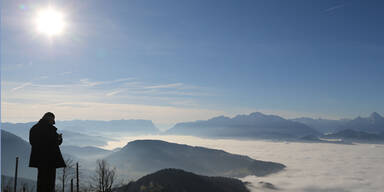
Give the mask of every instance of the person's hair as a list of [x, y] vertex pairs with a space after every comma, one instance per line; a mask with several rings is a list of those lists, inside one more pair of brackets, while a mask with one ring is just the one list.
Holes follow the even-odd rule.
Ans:
[[44, 120], [48, 120], [46, 119], [53, 118], [54, 120], [55, 116], [52, 112], [48, 112], [46, 113], [45, 113], [41, 119]]

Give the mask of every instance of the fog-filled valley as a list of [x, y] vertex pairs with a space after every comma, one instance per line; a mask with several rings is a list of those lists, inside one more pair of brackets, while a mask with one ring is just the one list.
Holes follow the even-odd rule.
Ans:
[[263, 187], [259, 182], [268, 182], [272, 184], [283, 191], [295, 192], [323, 192], [327, 191], [338, 192], [374, 192], [381, 191], [384, 186], [382, 182], [384, 178], [384, 168], [382, 165], [384, 157], [384, 145], [380, 144], [357, 144], [351, 145], [320, 143], [277, 142], [269, 141], [254, 141], [224, 140], [218, 139], [216, 140], [182, 136], [147, 136], [145, 137], [127, 138], [127, 140], [152, 138], [195, 145], [203, 146], [211, 148], [222, 149], [231, 153], [247, 155], [255, 159], [278, 162], [287, 166], [284, 171], [264, 177], [259, 177], [251, 176], [243, 178], [243, 180], [252, 182], [254, 191], [272, 191]]
[[[279, 190], [284, 191], [322, 192], [326, 191], [343, 192], [347, 191], [354, 192], [376, 192], [381, 190], [384, 186], [382, 182], [384, 169], [381, 162], [384, 158], [384, 145], [380, 144], [357, 144], [351, 145], [319, 143], [283, 142], [264, 141], [219, 139], [208, 139], [189, 136], [149, 135], [145, 136], [124, 137], [118, 142], [111, 143], [105, 148], [114, 148], [131, 141], [137, 140], [154, 139], [177, 143], [223, 150], [231, 153], [245, 155], [258, 160], [278, 162], [286, 165], [286, 168], [280, 172], [262, 177], [252, 176], [241, 177], [241, 180], [251, 182], [248, 186], [253, 191], [272, 191], [266, 187], [262, 183], [270, 183]], [[83, 159], [83, 163], [88, 162]], [[80, 155], [74, 154], [75, 157]]]
[[[138, 182], [119, 190], [127, 191], [135, 189], [135, 186], [155, 178], [162, 178], [164, 174], [169, 178], [173, 178], [172, 174], [180, 175], [206, 182], [223, 182], [206, 176], [221, 176], [241, 179], [251, 191], [268, 191], [279, 190], [283, 191], [314, 192], [332, 191], [371, 192], [378, 191], [384, 187], [382, 182], [384, 169], [381, 165], [384, 158], [383, 129], [383, 117], [376, 113], [372, 113], [369, 117], [360, 117], [349, 120], [331, 120], [302, 118], [289, 120], [273, 115], [267, 115], [260, 113], [252, 113], [248, 115], [239, 115], [232, 118], [226, 117], [219, 117], [201, 121], [181, 123], [166, 131], [159, 131], [151, 121], [145, 120], [91, 121], [71, 121], [57, 122], [58, 132], [63, 133], [64, 141], [60, 148], [65, 158], [79, 163], [82, 177], [86, 183], [94, 175], [97, 160], [105, 159], [112, 167], [117, 167], [116, 172], [120, 183], [125, 183], [134, 180]], [[9, 123], [2, 123], [2, 143], [1, 147], [2, 167], [2, 174], [8, 183], [13, 176], [15, 156], [20, 157], [19, 177], [29, 183], [36, 178], [36, 170], [28, 167], [30, 148], [28, 141], [28, 132], [34, 122], [17, 124]], [[181, 172], [177, 170], [167, 170], [155, 172], [167, 168], [177, 168], [188, 172]], [[238, 181], [231, 180], [233, 187], [240, 188]], [[142, 177], [153, 172], [152, 176]], [[194, 173], [205, 177], [192, 175]], [[171, 179], [163, 182], [172, 182]]]

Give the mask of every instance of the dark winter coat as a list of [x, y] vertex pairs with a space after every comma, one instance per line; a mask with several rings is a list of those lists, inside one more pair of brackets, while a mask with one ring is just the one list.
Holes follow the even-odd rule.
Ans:
[[62, 156], [59, 146], [62, 142], [57, 133], [57, 128], [54, 126], [43, 120], [41, 120], [30, 129], [29, 140], [32, 147], [30, 158], [29, 166], [39, 168], [43, 167], [48, 168], [55, 168], [66, 167], [65, 163]]

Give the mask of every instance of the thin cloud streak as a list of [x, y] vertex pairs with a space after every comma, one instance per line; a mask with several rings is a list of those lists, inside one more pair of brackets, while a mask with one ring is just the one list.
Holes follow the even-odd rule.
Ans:
[[341, 5], [337, 5], [324, 10], [326, 12], [330, 12], [335, 10], [338, 9], [345, 7], [345, 4], [339, 4]]
[[[3, 82], [5, 91], [12, 90], [5, 95], [2, 100], [3, 108], [8, 109], [3, 111], [2, 118], [6, 121], [17, 121], [17, 119], [31, 119], [29, 114], [18, 113], [19, 110], [30, 111], [42, 110], [45, 111], [60, 111], [67, 116], [75, 114], [78, 109], [83, 112], [72, 117], [72, 119], [83, 117], [94, 119], [116, 119], [116, 117], [127, 118], [133, 115], [134, 117], [134, 112], [126, 113], [124, 110], [130, 111], [131, 106], [135, 106], [135, 111], [143, 111], [140, 116], [145, 119], [157, 120], [161, 125], [170, 124], [176, 120], [193, 120], [195, 115], [190, 113], [197, 114], [201, 118], [211, 117], [210, 113], [220, 115], [224, 113], [222, 110], [219, 114], [218, 110], [206, 109], [200, 104], [197, 97], [210, 95], [197, 87], [192, 85], [186, 85], [182, 83], [173, 83], [152, 85], [148, 83], [137, 81], [133, 81], [135, 78], [124, 78], [105, 81], [93, 81], [83, 77], [82, 79], [65, 84], [45, 84], [29, 82]], [[104, 108], [119, 111], [122, 113], [120, 114], [110, 112], [115, 116], [103, 116], [106, 114]], [[188, 114], [180, 118], [176, 118], [172, 119], [171, 116], [177, 117], [178, 112]], [[155, 115], [150, 115], [152, 110], [158, 111]], [[127, 106], [124, 108], [119, 108], [116, 106]], [[165, 118], [166, 114], [173, 114], [170, 116]], [[160, 120], [160, 116], [164, 116], [164, 120]], [[151, 110], [143, 110], [151, 108]]]
[[[103, 85], [124, 82], [132, 80], [134, 78], [125, 78], [117, 79], [109, 81], [91, 81], [86, 78], [82, 78], [84, 79], [80, 79], [78, 83], [58, 84], [49, 84], [33, 83], [33, 81], [23, 83], [17, 82], [3, 82], [4, 85], [15, 85], [17, 86], [13, 88], [10, 90], [15, 91], [21, 89], [22, 89], [28, 86], [32, 87], [47, 88], [64, 88], [83, 87], [94, 87], [99, 85]], [[43, 76], [46, 80], [47, 76]]]
[[27, 82], [22, 84], [21, 85], [16, 87], [11, 90], [12, 92], [16, 91], [20, 89], [23, 89], [24, 87], [32, 85], [32, 83], [31, 82]]
[[69, 75], [73, 73], [74, 72], [68, 71], [67, 72], [63, 72], [59, 75]]
[[115, 90], [117, 91], [113, 91], [106, 94], [106, 96], [113, 96], [120, 93], [124, 91], [125, 90]]
[[134, 80], [134, 78], [125, 78], [117, 79], [109, 81], [91, 81], [87, 78], [82, 78], [84, 79], [80, 79], [80, 83], [84, 86], [92, 87], [100, 85], [104, 85], [118, 83]]
[[180, 87], [184, 85], [181, 83], [174, 83], [172, 84], [168, 84], [160, 85], [152, 86], [144, 87], [147, 89], [158, 89], [171, 88]]
[[[155, 85], [150, 85], [146, 83], [138, 81], [132, 81], [136, 78], [123, 78], [106, 81], [93, 81], [87, 78], [82, 78], [80, 80], [65, 84], [50, 84], [36, 83], [32, 81], [28, 82], [3, 82], [5, 89], [10, 88], [12, 92], [19, 91], [26, 89], [25, 91], [34, 92], [42, 92], [46, 91], [50, 94], [49, 92], [56, 92], [62, 94], [67, 92], [68, 95], [72, 95], [76, 92], [80, 91], [87, 95], [102, 93], [102, 95], [110, 97], [118, 95], [121, 96], [141, 96], [164, 97], [189, 97], [210, 96], [214, 95], [206, 87], [204, 90], [200, 87], [192, 85], [186, 85], [180, 82], [174, 83]], [[12, 99], [11, 94], [8, 98]]]

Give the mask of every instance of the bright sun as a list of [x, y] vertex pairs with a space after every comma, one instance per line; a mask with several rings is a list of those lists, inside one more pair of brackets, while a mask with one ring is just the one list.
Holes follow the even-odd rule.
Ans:
[[47, 8], [40, 10], [37, 14], [36, 20], [36, 24], [38, 32], [45, 34], [49, 36], [54, 36], [62, 34], [63, 31], [65, 27], [64, 15], [59, 11], [54, 9], [55, 8]]

